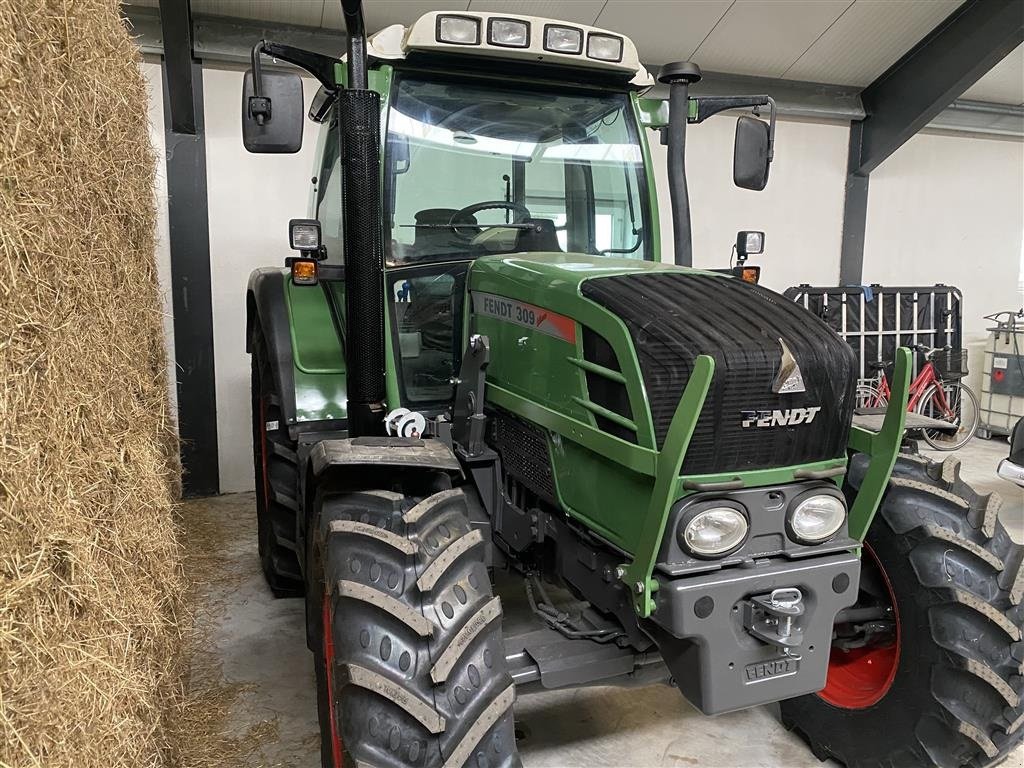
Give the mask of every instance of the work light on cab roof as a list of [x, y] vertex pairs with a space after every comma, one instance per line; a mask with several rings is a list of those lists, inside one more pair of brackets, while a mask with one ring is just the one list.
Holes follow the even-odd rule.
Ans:
[[368, 42], [370, 53], [382, 59], [400, 59], [414, 52], [429, 53], [464, 54], [610, 71], [630, 75], [632, 84], [642, 87], [653, 85], [653, 78], [640, 62], [636, 47], [628, 37], [604, 29], [530, 16], [444, 11], [427, 13], [407, 28], [397, 24], [386, 28], [371, 37]]

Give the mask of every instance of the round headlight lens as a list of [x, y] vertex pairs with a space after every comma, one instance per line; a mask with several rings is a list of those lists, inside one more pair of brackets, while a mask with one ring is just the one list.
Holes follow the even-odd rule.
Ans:
[[823, 494], [809, 497], [798, 503], [790, 515], [789, 526], [794, 537], [802, 543], [813, 544], [820, 543], [830, 538], [842, 527], [846, 517], [846, 508], [842, 501], [835, 496]]
[[746, 518], [739, 510], [729, 507], [713, 507], [697, 513], [685, 526], [682, 533], [683, 544], [693, 554], [706, 557], [721, 556], [733, 550], [742, 544], [747, 535], [748, 525]]

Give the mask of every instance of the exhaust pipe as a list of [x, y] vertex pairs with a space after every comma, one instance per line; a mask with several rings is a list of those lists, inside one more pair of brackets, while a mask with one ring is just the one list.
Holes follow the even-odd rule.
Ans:
[[361, 0], [341, 0], [347, 35], [347, 63], [348, 87], [338, 93], [340, 153], [343, 171], [342, 181], [346, 296], [346, 327], [347, 407], [349, 435], [353, 437], [382, 434], [385, 408], [384, 311], [383, 242], [380, 187], [380, 95], [368, 89], [366, 37]]
[[677, 62], [664, 66], [659, 74], [658, 81], [669, 86], [669, 123], [662, 143], [667, 143], [668, 155], [668, 178], [672, 211], [674, 244], [674, 263], [683, 266], [692, 266], [692, 231], [685, 163], [686, 130], [689, 117], [689, 86], [702, 78], [701, 68], [691, 62]]

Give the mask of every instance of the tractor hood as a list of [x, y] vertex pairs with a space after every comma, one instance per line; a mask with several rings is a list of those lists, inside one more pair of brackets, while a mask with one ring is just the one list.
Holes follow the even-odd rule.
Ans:
[[716, 360], [715, 376], [683, 465], [684, 476], [788, 467], [845, 456], [855, 397], [855, 362], [851, 348], [816, 317], [774, 292], [721, 274], [641, 261], [556, 253], [482, 257], [470, 269], [471, 327], [491, 337], [491, 364], [487, 377], [501, 387], [635, 445], [660, 450], [697, 356], [706, 353]]
[[672, 265], [632, 259], [609, 258], [570, 253], [530, 253], [525, 254], [485, 256], [477, 259], [472, 268], [471, 289], [490, 290], [489, 286], [515, 290], [518, 295], [538, 293], [544, 296], [579, 296], [581, 283], [592, 278], [661, 272], [670, 272], [692, 274], [711, 274], [696, 270], [683, 268]]

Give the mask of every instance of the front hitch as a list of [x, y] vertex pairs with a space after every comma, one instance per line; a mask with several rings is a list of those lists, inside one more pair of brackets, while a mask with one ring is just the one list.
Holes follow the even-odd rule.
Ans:
[[798, 621], [805, 611], [802, 592], [795, 587], [774, 589], [770, 593], [750, 597], [744, 604], [744, 628], [753, 636], [761, 641], [781, 648], [786, 655], [793, 655], [792, 651], [802, 645], [804, 640], [804, 631]]

